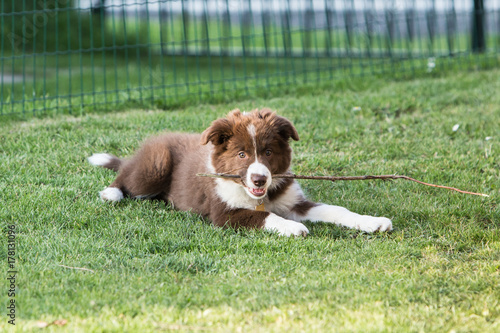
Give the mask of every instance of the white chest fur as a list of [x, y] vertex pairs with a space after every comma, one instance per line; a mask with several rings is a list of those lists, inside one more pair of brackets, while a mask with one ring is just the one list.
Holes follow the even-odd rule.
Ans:
[[[255, 209], [262, 201], [249, 197], [244, 188], [240, 185], [230, 180], [218, 178], [216, 181], [216, 192], [220, 199], [224, 201], [229, 207], [234, 209], [238, 208], [251, 209]], [[295, 182], [286, 189], [284, 193], [274, 200], [270, 200], [267, 196], [263, 199], [266, 211], [274, 213], [285, 218], [291, 215], [291, 209], [299, 202], [303, 200], [304, 196], [299, 184]], [[272, 188], [275, 181], [278, 185], [278, 180], [273, 180]]]

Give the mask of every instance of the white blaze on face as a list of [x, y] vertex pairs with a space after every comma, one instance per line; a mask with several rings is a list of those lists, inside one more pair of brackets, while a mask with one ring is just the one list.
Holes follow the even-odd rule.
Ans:
[[[267, 189], [270, 185], [272, 181], [271, 174], [270, 170], [263, 164], [258, 161], [257, 151], [256, 136], [256, 130], [254, 125], [250, 124], [247, 129], [253, 141], [255, 161], [249, 166], [247, 170], [245, 182], [246, 186], [246, 190], [250, 197], [257, 199], [263, 198], [267, 194]], [[266, 182], [263, 186], [259, 186], [255, 185], [252, 179], [252, 175], [257, 176], [262, 176], [266, 177]]]
[[256, 134], [256, 130], [254, 125], [252, 124], [250, 124], [247, 128], [248, 131], [252, 139], [255, 153], [255, 156], [257, 156]]

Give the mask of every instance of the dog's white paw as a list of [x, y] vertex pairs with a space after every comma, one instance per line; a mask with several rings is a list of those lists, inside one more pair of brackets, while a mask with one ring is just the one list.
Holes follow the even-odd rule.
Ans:
[[107, 187], [107, 188], [100, 192], [99, 193], [102, 200], [105, 201], [117, 202], [123, 199], [124, 197], [123, 193], [119, 188], [113, 187]]
[[301, 223], [285, 219], [272, 213], [265, 219], [264, 229], [267, 230], [276, 232], [283, 236], [307, 236], [309, 230]]
[[381, 231], [383, 232], [392, 230], [392, 221], [389, 219], [384, 217], [362, 216], [355, 221], [355, 228], [367, 232], [372, 232]]

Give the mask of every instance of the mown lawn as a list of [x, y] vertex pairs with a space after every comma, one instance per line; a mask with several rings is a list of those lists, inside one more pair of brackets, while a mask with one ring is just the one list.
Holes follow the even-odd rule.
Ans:
[[[16, 328], [21, 331], [40, 331], [37, 322], [68, 321], [64, 328], [53, 324], [42, 331], [59, 332], [135, 332], [139, 331], [290, 332], [498, 332], [500, 328], [500, 120], [500, 70], [449, 73], [438, 77], [396, 81], [372, 78], [345, 80], [345, 84], [299, 89], [286, 96], [210, 105], [206, 104], [169, 111], [130, 110], [121, 112], [33, 118], [23, 122], [7, 120], [0, 123], [0, 222], [3, 233], [0, 254], [3, 267], [7, 268], [7, 226], [16, 225]], [[425, 181], [490, 194], [489, 198], [470, 196], [407, 182], [338, 182], [300, 181], [307, 193], [314, 200], [345, 206], [356, 212], [393, 218], [394, 232], [382, 234], [366, 234], [330, 225], [306, 223], [311, 233], [307, 238], [285, 238], [261, 231], [239, 231], [216, 229], [196, 215], [176, 211], [161, 202], [126, 199], [115, 206], [100, 201], [97, 194], [115, 178], [111, 171], [90, 166], [85, 159], [94, 152], [108, 152], [124, 156], [131, 155], [145, 137], [167, 130], [198, 132], [235, 107], [245, 110], [269, 106], [294, 121], [302, 140], [293, 144], [296, 173], [326, 175], [403, 174]], [[6, 314], [8, 284], [3, 277], [2, 304]], [[4, 313], [0, 322], [0, 330], [14, 330]], [[85, 268], [93, 271], [66, 268], [62, 266]]]

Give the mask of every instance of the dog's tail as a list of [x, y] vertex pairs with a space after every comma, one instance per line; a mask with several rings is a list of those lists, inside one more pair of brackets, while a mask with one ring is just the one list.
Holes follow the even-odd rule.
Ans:
[[114, 171], [118, 171], [122, 163], [122, 160], [117, 157], [110, 154], [104, 153], [96, 153], [98, 154], [94, 154], [88, 158], [89, 163], [95, 166], [100, 166]]

